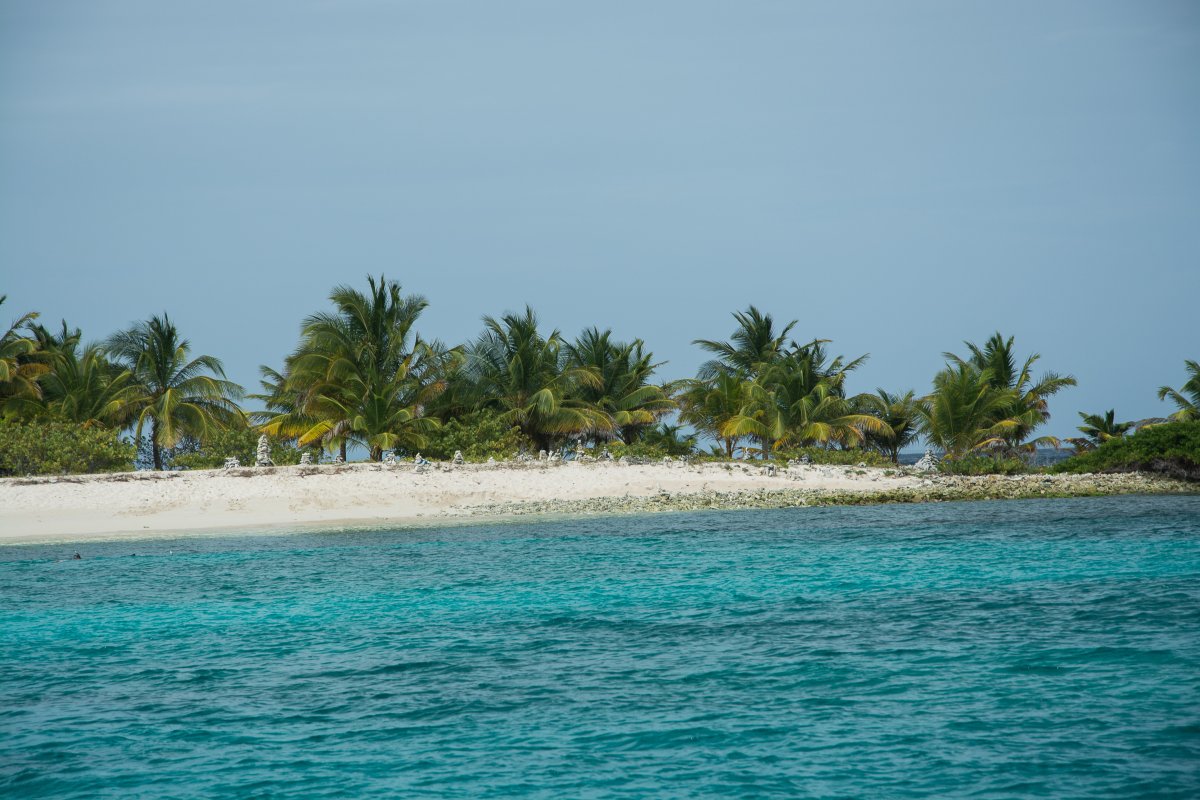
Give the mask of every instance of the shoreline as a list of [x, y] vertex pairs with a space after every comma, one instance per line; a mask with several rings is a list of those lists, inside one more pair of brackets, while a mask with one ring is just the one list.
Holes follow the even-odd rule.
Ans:
[[0, 479], [0, 545], [60, 543], [246, 533], [267, 534], [343, 529], [407, 528], [505, 522], [541, 517], [576, 517], [699, 511], [1144, 494], [1200, 494], [1200, 485], [1147, 474], [1039, 475], [960, 477], [893, 468], [804, 465], [771, 473], [758, 462], [628, 465], [612, 463], [533, 464], [434, 464], [421, 471], [408, 464], [389, 466], [374, 463], [158, 473], [144, 472]]

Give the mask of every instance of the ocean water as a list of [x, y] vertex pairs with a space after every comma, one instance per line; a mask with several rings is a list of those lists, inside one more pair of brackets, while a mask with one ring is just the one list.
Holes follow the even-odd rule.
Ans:
[[666, 515], [417, 530], [195, 538], [79, 545], [83, 560], [66, 560], [77, 546], [0, 547], [0, 796], [25, 798], [642, 797], [1200, 797], [1200, 497], [1138, 497]]

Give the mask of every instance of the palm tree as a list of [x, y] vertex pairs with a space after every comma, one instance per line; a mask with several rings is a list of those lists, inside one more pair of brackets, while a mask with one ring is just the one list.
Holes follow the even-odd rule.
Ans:
[[730, 341], [721, 341], [698, 339], [692, 342], [716, 357], [701, 366], [698, 376], [701, 380], [707, 380], [723, 373], [733, 374], [746, 379], [754, 378], [768, 365], [782, 357], [787, 346], [789, 334], [799, 321], [789, 321], [780, 331], [776, 330], [772, 316], [761, 312], [752, 304], [746, 311], [732, 314], [739, 325], [732, 335]]
[[202, 438], [224, 426], [245, 420], [235, 401], [244, 394], [241, 387], [225, 379], [222, 363], [208, 354], [189, 359], [190, 343], [180, 337], [176, 328], [165, 314], [136, 324], [127, 330], [115, 333], [104, 347], [131, 376], [128, 404], [136, 419], [135, 437], [140, 438], [145, 424], [149, 422], [154, 469], [163, 469], [163, 449], [173, 447], [186, 437]]
[[423, 340], [413, 328], [428, 303], [421, 295], [403, 296], [399, 282], [368, 277], [368, 293], [345, 286], [336, 287], [329, 297], [336, 311], [313, 314], [304, 321], [300, 345], [289, 359], [283, 374], [264, 368], [266, 399], [270, 411], [262, 427], [266, 433], [295, 437], [300, 447], [316, 443], [339, 448], [344, 461], [348, 442], [366, 446], [372, 460], [381, 460], [385, 450], [421, 447], [438, 422], [424, 413], [424, 406], [444, 389], [449, 352], [440, 342]]
[[71, 330], [63, 320], [61, 330], [56, 334], [37, 324], [30, 329], [39, 343], [39, 351], [49, 370], [40, 377], [43, 393], [42, 403], [52, 416], [88, 427], [123, 428], [132, 421], [131, 406], [136, 395], [131, 371], [111, 363], [101, 346], [93, 344], [81, 346], [82, 335], [79, 329]]
[[582, 382], [576, 387], [576, 397], [609, 415], [623, 442], [630, 444], [666, 414], [676, 409], [668, 388], [649, 382], [659, 363], [654, 363], [652, 354], [646, 351], [642, 340], [637, 339], [630, 343], [613, 342], [610, 330], [602, 331], [594, 327], [585, 330], [575, 342], [566, 345], [569, 366], [590, 371], [599, 377], [599, 385]]
[[961, 365], [968, 364], [988, 375], [992, 387], [1012, 392], [1009, 407], [998, 411], [1000, 417], [1013, 420], [1016, 424], [1008, 427], [995, 446], [1004, 453], [1034, 452], [1039, 445], [1058, 447], [1060, 443], [1056, 437], [1046, 436], [1027, 441], [1032, 432], [1049, 420], [1048, 398], [1063, 389], [1077, 384], [1075, 377], [1048, 372], [1034, 380], [1032, 369], [1041, 356], [1035, 353], [1026, 358], [1019, 367], [1014, 351], [1014, 337], [1004, 338], [998, 331], [981, 347], [969, 342], [965, 342], [970, 354], [968, 360], [951, 353], [943, 354], [952, 363]]
[[911, 389], [902, 395], [890, 393], [879, 387], [875, 395], [861, 395], [860, 406], [864, 411], [876, 417], [886, 426], [886, 430], [864, 431], [867, 443], [891, 459], [895, 464], [899, 464], [898, 456], [901, 450], [918, 439], [920, 435], [920, 402], [916, 399]]
[[603, 378], [595, 366], [572, 365], [560, 332], [555, 330], [545, 337], [539, 332], [536, 316], [528, 306], [523, 314], [506, 313], [499, 319], [484, 317], [485, 330], [468, 349], [466, 365], [480, 407], [498, 410], [503, 421], [517, 427], [541, 449], [549, 449], [556, 438], [576, 435], [593, 436], [612, 434], [617, 426], [611, 416], [581, 397], [582, 390], [603, 389]]
[[719, 440], [727, 458], [732, 459], [743, 435], [732, 432], [736, 429], [728, 423], [740, 413], [746, 402], [749, 384], [731, 373], [721, 372], [708, 379], [690, 379], [682, 382], [680, 396], [680, 420], [695, 427], [698, 431]]
[[865, 356], [845, 365], [840, 357], [827, 364], [821, 344], [815, 342], [808, 346], [794, 348], [771, 364], [764, 366], [758, 377], [745, 383], [744, 402], [738, 413], [727, 422], [723, 431], [725, 435], [752, 436], [759, 441], [762, 454], [768, 458], [772, 451], [789, 446], [827, 445], [856, 446], [864, 440], [866, 431], [883, 432], [884, 424], [876, 417], [856, 411], [855, 402], [845, 397], [844, 386], [847, 374], [865, 360]]
[[1084, 422], [1078, 429], [1085, 437], [1069, 438], [1065, 441], [1075, 446], [1077, 452], [1093, 449], [1111, 439], [1122, 437], [1136, 425], [1133, 421], [1121, 422], [1115, 422], [1115, 409], [1110, 409], [1104, 415], [1090, 414], [1079, 411], [1079, 415]]
[[[38, 350], [37, 340], [23, 334], [20, 330], [29, 327], [39, 314], [35, 312], [29, 312], [16, 319], [0, 337], [0, 416], [13, 417], [29, 412], [41, 397], [41, 388], [37, 379], [48, 370], [48, 366], [38, 361], [34, 357]], [[7, 296], [0, 296], [0, 306], [6, 301]]]
[[662, 423], [645, 432], [642, 440], [646, 445], [659, 448], [669, 455], [688, 455], [695, 451], [697, 444], [697, 436], [693, 433], [684, 433], [681, 426]]
[[1193, 360], [1185, 360], [1185, 367], [1190, 376], [1178, 391], [1168, 386], [1161, 387], [1157, 393], [1160, 400], [1169, 399], [1176, 404], [1178, 410], [1170, 415], [1170, 419], [1176, 421], [1187, 421], [1200, 420], [1200, 363]]
[[1002, 446], [1022, 423], [1007, 415], [1016, 402], [1013, 390], [996, 386], [992, 374], [969, 363], [951, 363], [935, 376], [933, 390], [920, 406], [921, 431], [928, 441], [943, 450], [949, 458], [955, 459], [985, 448]]

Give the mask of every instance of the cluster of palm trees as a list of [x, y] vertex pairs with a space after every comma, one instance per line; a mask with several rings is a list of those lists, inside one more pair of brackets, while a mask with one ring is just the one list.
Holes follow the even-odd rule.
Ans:
[[57, 333], [38, 325], [36, 312], [20, 316], [0, 338], [0, 419], [17, 420], [43, 417], [89, 427], [130, 430], [138, 441], [146, 434], [155, 469], [163, 468], [163, 452], [189, 437], [201, 439], [216, 430], [246, 422], [237, 402], [243, 395], [240, 387], [226, 379], [220, 361], [211, 356], [190, 357], [190, 346], [166, 315], [135, 324], [102, 342], [84, 345], [80, 329], [70, 329], [65, 322]]
[[296, 440], [301, 447], [316, 444], [346, 454], [347, 444], [365, 447], [376, 461], [386, 450], [418, 450], [440, 422], [475, 411], [488, 411], [522, 433], [532, 446], [548, 449], [566, 438], [633, 441], [675, 408], [669, 387], [651, 382], [657, 365], [641, 340], [618, 342], [609, 330], [587, 329], [572, 343], [556, 330], [543, 334], [533, 311], [484, 319], [484, 331], [471, 343], [455, 347], [421, 337], [414, 328], [428, 301], [417, 295], [404, 296], [399, 283], [369, 277], [367, 293], [342, 285], [331, 294], [334, 312], [315, 314], [304, 321], [299, 344], [280, 372], [264, 367], [262, 399], [268, 410], [254, 416], [267, 433]]
[[[263, 367], [259, 411], [242, 411], [243, 389], [227, 380], [219, 360], [195, 355], [166, 315], [140, 322], [102, 342], [84, 345], [79, 330], [48, 331], [32, 313], [19, 317], [0, 339], [0, 418], [8, 422], [44, 418], [129, 432], [148, 446], [155, 469], [164, 467], [164, 455], [182, 442], [202, 440], [216, 432], [253, 427], [282, 440], [346, 456], [349, 447], [362, 447], [376, 461], [388, 451], [419, 451], [446, 421], [484, 416], [517, 435], [531, 448], [548, 450], [568, 443], [640, 445], [670, 453], [695, 451], [699, 439], [712, 440], [714, 455], [777, 458], [805, 448], [874, 450], [897, 462], [901, 451], [921, 438], [953, 459], [979, 454], [1010, 458], [1059, 441], [1036, 433], [1049, 419], [1048, 398], [1076, 383], [1073, 377], [1050, 372], [1034, 376], [1038, 354], [1018, 358], [1013, 339], [996, 334], [979, 346], [967, 341], [965, 355], [948, 354], [928, 393], [876, 391], [872, 394], [849, 394], [846, 380], [868, 357], [830, 356], [827, 340], [795, 341], [796, 320], [780, 325], [753, 306], [734, 314], [736, 326], [728, 340], [694, 340], [711, 357], [693, 378], [671, 382], [657, 379], [658, 363], [642, 340], [618, 341], [608, 329], [588, 328], [573, 340], [541, 327], [532, 309], [483, 319], [483, 331], [472, 341], [454, 347], [420, 335], [416, 327], [428, 302], [382, 277], [368, 278], [366, 291], [340, 285], [330, 294], [332, 308], [305, 318], [296, 347], [280, 368]], [[1189, 381], [1179, 391], [1163, 386], [1158, 395], [1180, 407], [1172, 419], [1200, 419], [1200, 366], [1188, 360]], [[1084, 415], [1083, 438], [1067, 440], [1082, 449], [1132, 429], [1108, 415]]]

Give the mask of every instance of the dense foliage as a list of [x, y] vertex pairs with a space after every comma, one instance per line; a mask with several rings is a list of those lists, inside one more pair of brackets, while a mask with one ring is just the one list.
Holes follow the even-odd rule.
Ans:
[[[945, 455], [945, 471], [983, 475], [1020, 471], [1038, 446], [1060, 443], [1037, 433], [1049, 419], [1048, 398], [1076, 383], [1072, 376], [1032, 371], [1041, 356], [1017, 357], [1013, 338], [996, 333], [980, 345], [966, 342], [966, 355], [948, 353], [928, 392], [878, 390], [873, 394], [850, 392], [850, 378], [869, 356], [848, 359], [827, 353], [828, 339], [794, 339], [799, 321], [780, 323], [753, 306], [733, 314], [735, 325], [728, 339], [693, 340], [710, 357], [691, 378], [667, 382], [657, 375], [661, 364], [641, 339], [619, 340], [611, 330], [588, 326], [574, 339], [541, 326], [533, 309], [482, 318], [483, 331], [459, 346], [448, 346], [417, 331], [428, 302], [381, 276], [367, 278], [365, 291], [340, 285], [329, 294], [330, 308], [304, 318], [296, 347], [280, 366], [262, 366], [261, 392], [249, 396], [259, 407], [242, 410], [243, 388], [227, 380], [218, 358], [196, 355], [166, 314], [149, 318], [100, 342], [85, 343], [78, 329], [47, 330], [32, 312], [19, 315], [0, 336], [0, 422], [10, 426], [55, 424], [107, 443], [124, 436], [138, 447], [137, 463], [158, 469], [216, 467], [231, 455], [253, 464], [258, 434], [269, 434], [276, 464], [298, 461], [302, 449], [347, 457], [352, 446], [379, 460], [389, 451], [446, 460], [459, 450], [470, 460], [503, 459], [521, 451], [587, 449], [641, 457], [682, 456], [713, 450], [713, 457], [783, 459], [803, 453], [819, 463], [898, 463], [900, 453], [922, 439]], [[1079, 451], [1099, 451], [1126, 438], [1136, 424], [1118, 421], [1111, 410], [1103, 415], [1082, 414], [1081, 436], [1067, 440]], [[1175, 404], [1174, 421], [1200, 420], [1200, 364], [1187, 360], [1188, 379], [1177, 390], [1163, 385], [1158, 396]], [[90, 468], [91, 459], [82, 455], [61, 469]]]
[[474, 462], [486, 461], [490, 457], [500, 460], [510, 458], [517, 452], [534, 450], [533, 442], [524, 435], [519, 428], [510, 424], [497, 412], [485, 409], [454, 416], [427, 435], [421, 453], [428, 458], [438, 460], [450, 460], [456, 452], [461, 452], [466, 460]]
[[94, 473], [133, 470], [135, 446], [121, 439], [117, 431], [96, 426], [83, 427], [71, 422], [45, 421], [38, 420], [22, 423], [0, 422], [0, 475], [50, 475], [72, 473]]
[[1011, 475], [1029, 472], [1031, 468], [1029, 463], [1026, 459], [1018, 457], [1001, 457], [977, 454], [973, 454], [954, 459], [944, 459], [938, 465], [938, 470], [944, 474], [966, 476], [991, 475]]
[[1182, 421], [1147, 426], [1129, 436], [1112, 438], [1092, 449], [1074, 456], [1052, 467], [1052, 471], [1075, 473], [1149, 471], [1200, 481], [1200, 421]]

